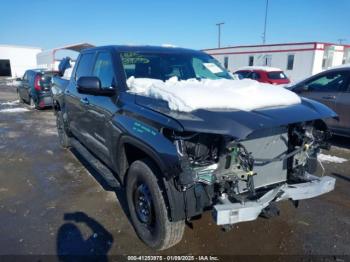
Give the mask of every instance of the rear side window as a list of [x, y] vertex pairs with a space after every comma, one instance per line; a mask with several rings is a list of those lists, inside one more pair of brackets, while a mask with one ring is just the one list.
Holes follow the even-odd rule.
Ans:
[[91, 70], [94, 57], [94, 53], [86, 53], [88, 54], [84, 54], [80, 57], [78, 66], [76, 70], [75, 76], [75, 80], [78, 80], [80, 77], [85, 76], [90, 76], [91, 74]]
[[252, 72], [251, 76], [249, 77], [252, 79], [260, 79], [261, 78], [260, 74], [256, 72]]
[[287, 77], [282, 71], [280, 72], [268, 72], [267, 75], [269, 79], [277, 80], [280, 79], [287, 79]]
[[106, 52], [101, 52], [103, 53], [99, 53], [94, 67], [93, 74], [95, 76], [99, 78], [100, 79], [102, 88], [111, 88], [114, 76], [114, 73], [112, 63], [112, 58], [110, 53]]
[[23, 81], [27, 81], [28, 79], [28, 71], [26, 71], [22, 79]]
[[249, 78], [249, 77], [251, 73], [250, 71], [238, 71], [235, 73], [239, 74], [242, 78]]

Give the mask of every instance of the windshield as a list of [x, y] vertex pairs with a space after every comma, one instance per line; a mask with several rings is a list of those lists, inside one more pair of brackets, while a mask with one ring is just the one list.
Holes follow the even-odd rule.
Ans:
[[132, 76], [136, 78], [148, 78], [157, 79], [165, 81], [172, 77], [176, 77], [180, 80], [184, 80], [196, 78], [197, 79], [219, 79], [221, 78], [232, 79], [228, 72], [221, 66], [219, 62], [210, 56], [205, 54], [195, 53], [178, 54], [174, 53], [158, 53], [126, 52], [121, 52], [121, 58], [125, 74], [127, 78]]
[[267, 74], [269, 79], [277, 79], [275, 80], [282, 79], [287, 79], [287, 76], [281, 71], [278, 71], [274, 72], [268, 72]]

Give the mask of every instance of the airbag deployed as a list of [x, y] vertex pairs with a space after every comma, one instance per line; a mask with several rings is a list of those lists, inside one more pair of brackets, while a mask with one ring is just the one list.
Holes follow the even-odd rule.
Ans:
[[294, 93], [282, 87], [261, 83], [250, 79], [238, 80], [220, 79], [216, 80], [204, 79], [200, 80], [194, 79], [184, 80], [178, 81], [177, 77], [173, 77], [166, 81], [156, 79], [144, 78], [134, 78], [133, 76], [127, 79], [127, 84], [129, 88], [129, 92], [147, 96], [167, 101], [171, 110], [190, 112], [197, 109], [232, 109], [248, 111], [269, 107], [286, 106], [301, 103], [300, 97]]

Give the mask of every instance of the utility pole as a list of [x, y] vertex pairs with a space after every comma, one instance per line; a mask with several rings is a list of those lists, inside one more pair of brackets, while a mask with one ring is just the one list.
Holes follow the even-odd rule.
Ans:
[[342, 43], [348, 40], [345, 38], [340, 38], [338, 39], [337, 39], [340, 45], [344, 44]]
[[263, 40], [263, 44], [267, 43], [266, 42], [266, 30], [267, 24], [268, 8], [269, 0], [266, 0], [266, 4], [265, 15], [264, 27], [264, 31], [262, 36]]
[[217, 23], [216, 26], [218, 26], [218, 48], [222, 47], [221, 46], [221, 26], [226, 23], [222, 22], [219, 22], [221, 23]]

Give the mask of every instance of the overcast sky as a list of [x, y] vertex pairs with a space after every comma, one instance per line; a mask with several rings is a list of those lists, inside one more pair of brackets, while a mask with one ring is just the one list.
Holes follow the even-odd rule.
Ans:
[[[130, 0], [126, 1], [110, 0], [94, 0], [88, 1], [74, 0], [2, 0], [0, 6], [0, 44], [10, 44], [36, 46], [46, 49], [73, 43], [88, 42], [96, 45], [117, 44], [150, 44], [155, 45], [168, 44], [197, 49], [217, 47], [217, 28], [215, 24], [219, 22], [225, 22], [222, 31], [222, 45], [261, 44], [262, 38], [266, 0], [158, 0]], [[337, 42], [339, 38], [344, 38], [350, 43], [349, 17], [350, 13], [350, 0], [269, 0], [269, 7], [267, 27], [267, 43], [314, 41]]]

